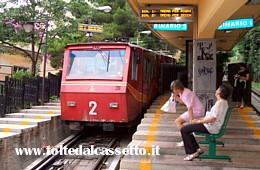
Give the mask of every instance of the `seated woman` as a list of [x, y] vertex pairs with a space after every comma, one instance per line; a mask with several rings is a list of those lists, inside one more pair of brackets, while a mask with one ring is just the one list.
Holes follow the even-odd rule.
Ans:
[[229, 96], [230, 92], [228, 88], [222, 85], [216, 90], [215, 95], [217, 99], [215, 105], [211, 108], [210, 112], [207, 112], [205, 117], [203, 118], [197, 119], [193, 119], [191, 123], [191, 124], [186, 125], [181, 128], [181, 133], [184, 144], [186, 154], [190, 154], [188, 156], [183, 159], [186, 161], [190, 161], [198, 157], [203, 153], [203, 151], [199, 146], [193, 134], [191, 133], [196, 132], [198, 132], [214, 134], [218, 134], [224, 121], [227, 109], [228, 109], [228, 105], [227, 98]]
[[[175, 123], [179, 131], [184, 126], [182, 125], [186, 122], [193, 122], [191, 121], [195, 118], [200, 118], [204, 116], [205, 110], [203, 105], [199, 99], [194, 92], [193, 92], [187, 88], [185, 88], [180, 80], [176, 80], [171, 83], [170, 88], [172, 90], [172, 94], [174, 98], [174, 99], [180, 103], [185, 104], [188, 110], [182, 114], [177, 118], [176, 117]], [[183, 147], [184, 145], [182, 141], [177, 143], [177, 146]]]

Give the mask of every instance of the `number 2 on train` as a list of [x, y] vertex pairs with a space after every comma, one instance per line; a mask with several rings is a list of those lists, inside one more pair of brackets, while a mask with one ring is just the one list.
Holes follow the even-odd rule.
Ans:
[[95, 112], [96, 106], [97, 108], [97, 103], [94, 101], [89, 101], [89, 107], [91, 107], [91, 110], [89, 111], [89, 115], [97, 115], [97, 112]]

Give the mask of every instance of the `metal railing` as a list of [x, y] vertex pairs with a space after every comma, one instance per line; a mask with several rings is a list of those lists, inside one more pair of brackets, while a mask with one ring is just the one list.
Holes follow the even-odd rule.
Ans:
[[[37, 105], [41, 103], [42, 89], [42, 77], [37, 77], [34, 79], [26, 77], [25, 78], [24, 76], [22, 80], [17, 80], [6, 76], [4, 82], [3, 80], [0, 84], [0, 117], [4, 116], [4, 114], [11, 113], [19, 111], [19, 109], [29, 108], [33, 105]], [[60, 75], [54, 75], [50, 73], [48, 73], [48, 78], [45, 78], [44, 103], [49, 101], [50, 97], [55, 96], [59, 97], [60, 93], [60, 89], [61, 77]]]

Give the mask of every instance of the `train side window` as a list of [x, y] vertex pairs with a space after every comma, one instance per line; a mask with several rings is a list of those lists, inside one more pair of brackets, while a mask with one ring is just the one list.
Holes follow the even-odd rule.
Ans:
[[132, 55], [132, 80], [137, 80], [138, 78], [138, 65], [140, 62], [140, 57], [138, 53], [133, 52]]

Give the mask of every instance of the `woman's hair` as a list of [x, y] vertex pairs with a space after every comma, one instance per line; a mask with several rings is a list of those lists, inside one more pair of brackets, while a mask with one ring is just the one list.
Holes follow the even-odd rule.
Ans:
[[170, 86], [170, 90], [172, 91], [174, 89], [184, 90], [184, 87], [181, 81], [179, 80], [176, 80], [172, 81], [172, 82]]
[[240, 67], [248, 68], [247, 67], [245, 63], [240, 63], [239, 66]]
[[228, 87], [221, 85], [219, 87], [220, 92], [220, 96], [221, 98], [226, 100], [230, 94], [230, 91]]

